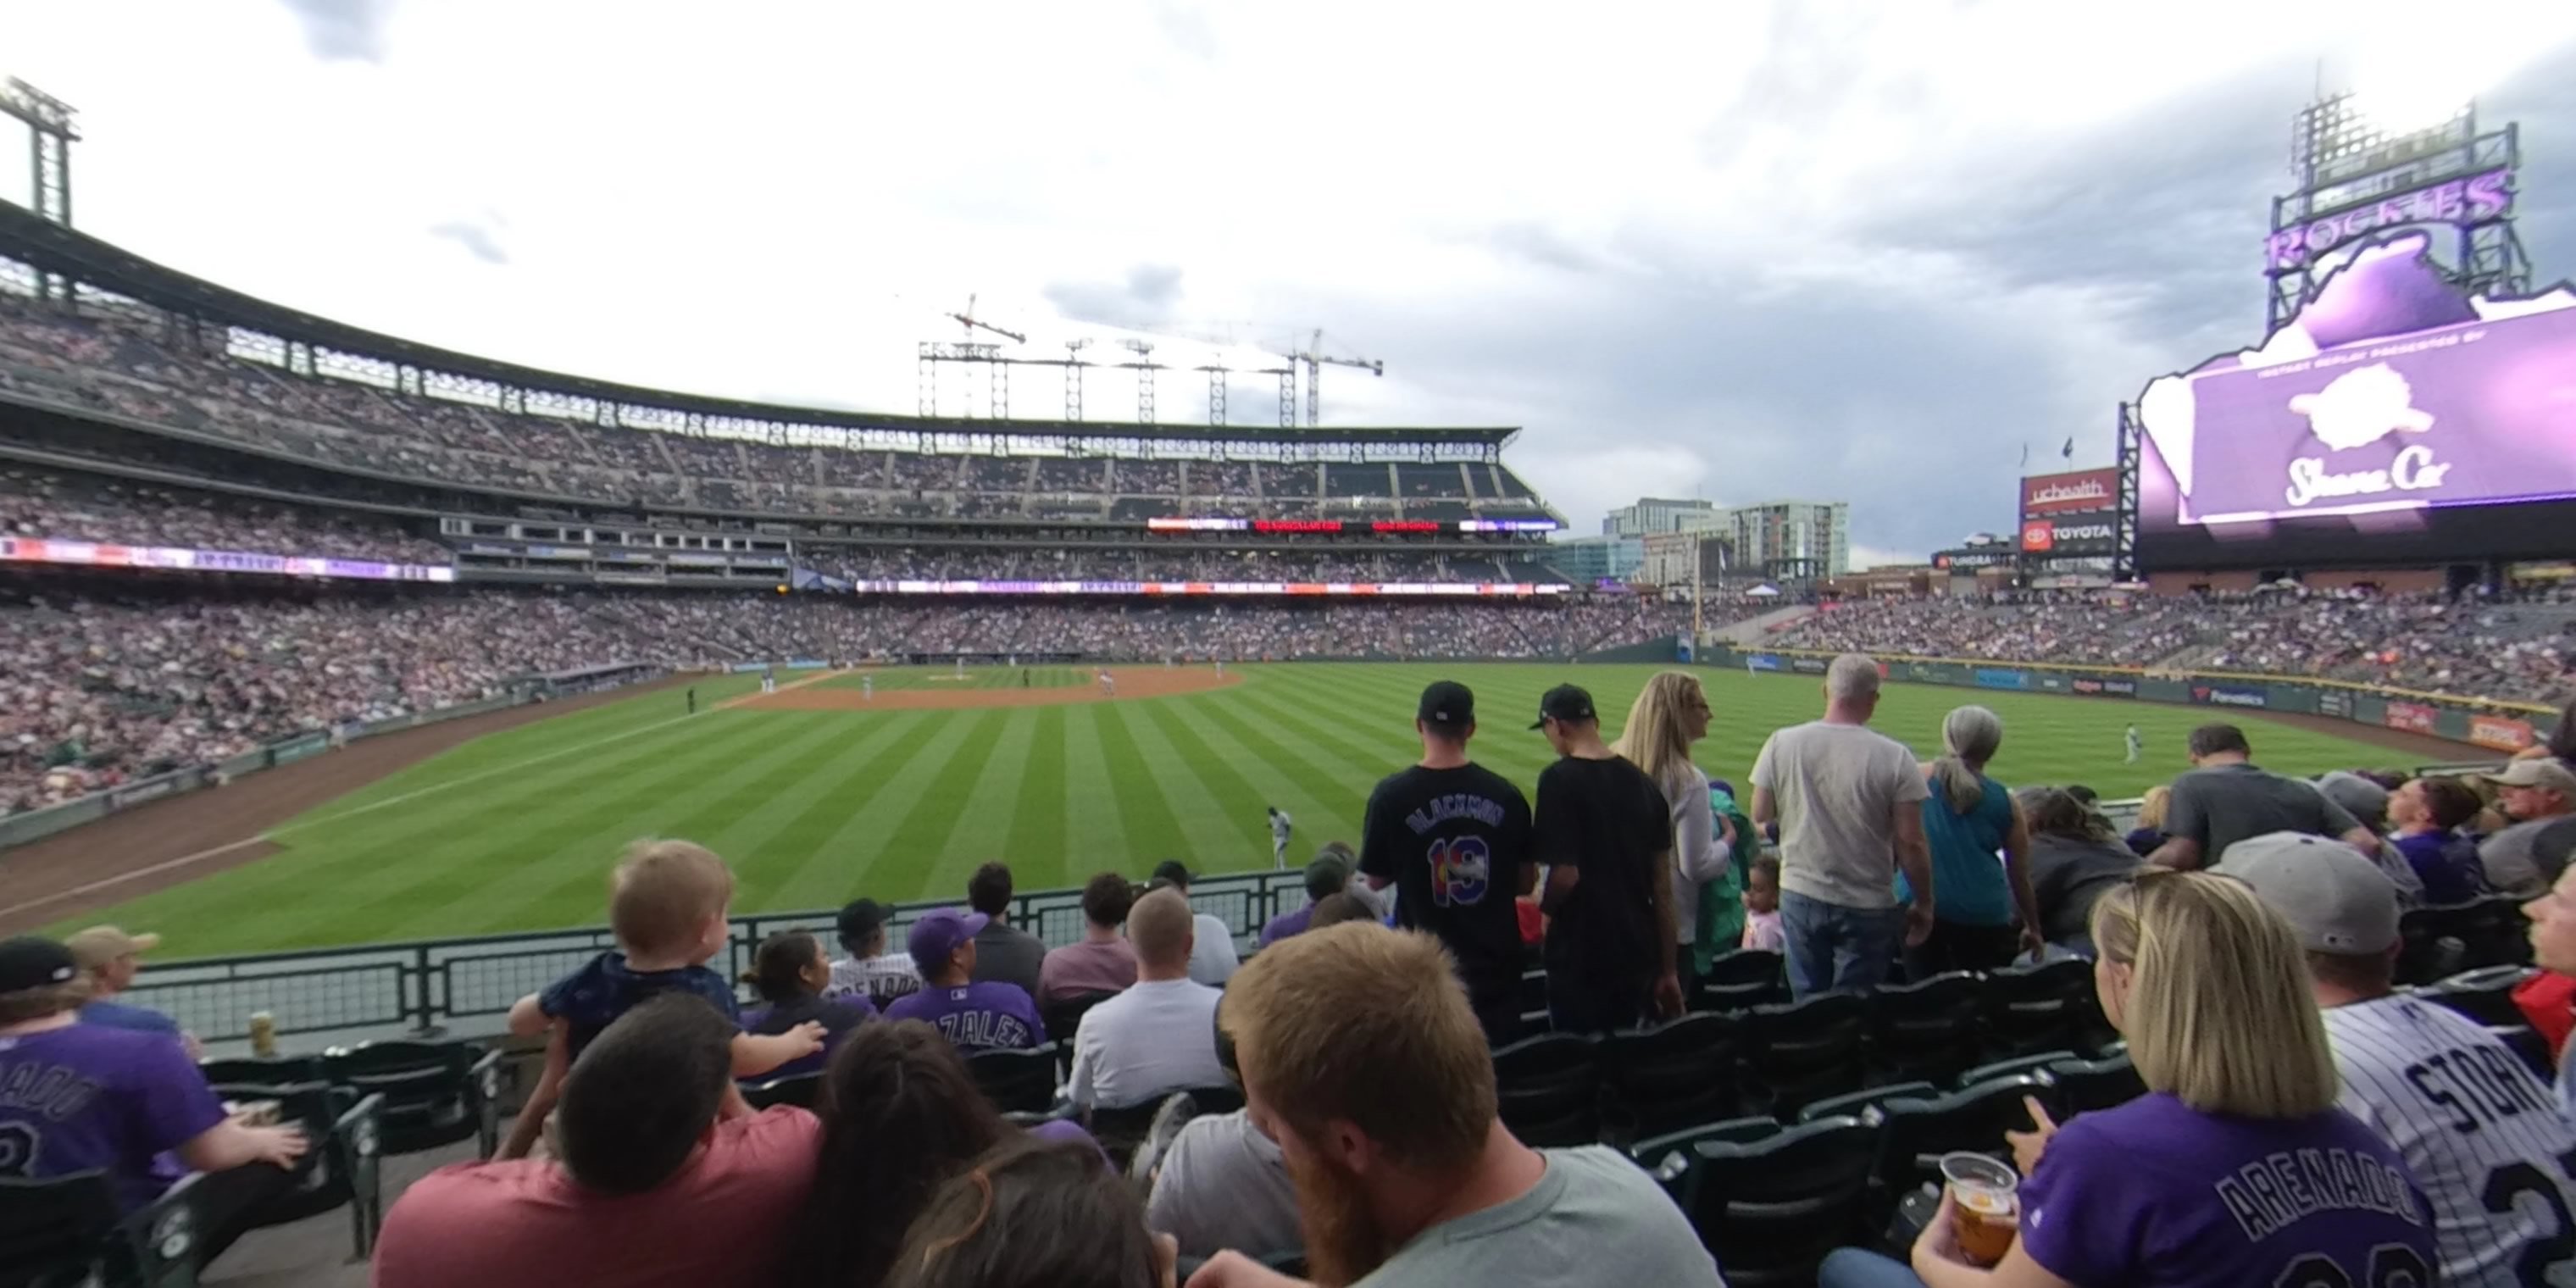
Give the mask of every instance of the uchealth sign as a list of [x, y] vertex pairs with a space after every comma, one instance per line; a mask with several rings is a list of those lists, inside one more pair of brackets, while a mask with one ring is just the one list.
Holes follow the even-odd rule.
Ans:
[[2026, 525], [2032, 517], [2074, 514], [2115, 509], [2118, 501], [2118, 473], [2116, 469], [2095, 469], [2024, 477], [2021, 481], [2020, 515]]
[[2532, 746], [2536, 740], [2536, 731], [2528, 722], [2517, 719], [2489, 716], [2474, 716], [2469, 721], [2468, 738], [2472, 743], [2497, 750], [2518, 751]]
[[2115, 544], [2115, 528], [2109, 520], [2035, 518], [2025, 521], [2022, 527], [2020, 546], [2024, 552], [2069, 555], [2110, 553]]

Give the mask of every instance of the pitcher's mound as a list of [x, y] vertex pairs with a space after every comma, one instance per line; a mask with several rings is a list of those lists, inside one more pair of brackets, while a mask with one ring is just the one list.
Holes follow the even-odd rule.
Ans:
[[1220, 677], [1207, 667], [1148, 667], [1108, 668], [1115, 685], [1114, 699], [1093, 682], [1032, 688], [1002, 687], [946, 690], [884, 689], [871, 697], [858, 690], [840, 687], [808, 686], [747, 698], [733, 705], [742, 709], [816, 711], [963, 709], [1036, 706], [1161, 697], [1209, 691], [1241, 682], [1239, 673]]

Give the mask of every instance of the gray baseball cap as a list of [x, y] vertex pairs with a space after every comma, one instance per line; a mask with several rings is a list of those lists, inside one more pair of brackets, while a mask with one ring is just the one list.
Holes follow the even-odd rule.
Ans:
[[2291, 924], [2306, 950], [2361, 957], [2386, 951], [2400, 940], [2400, 915], [2395, 885], [2371, 860], [2340, 841], [2285, 830], [2254, 837], [2229, 845], [2214, 871], [2243, 881]]

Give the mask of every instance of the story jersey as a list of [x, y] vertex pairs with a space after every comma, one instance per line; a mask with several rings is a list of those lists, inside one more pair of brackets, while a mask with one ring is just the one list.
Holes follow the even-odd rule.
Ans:
[[1440, 939], [1458, 963], [1461, 976], [1479, 1009], [1516, 997], [1525, 952], [1515, 905], [1522, 872], [1531, 861], [1531, 810], [1525, 797], [1514, 784], [1478, 764], [1451, 768], [1411, 767], [1383, 779], [1370, 795], [1364, 818], [1359, 870], [1364, 876], [1392, 882], [1399, 893], [1395, 903], [1396, 926], [1426, 930]]
[[2550, 1092], [2508, 1046], [2468, 1018], [2439, 1004], [2395, 995], [2323, 1011], [2342, 1084], [2339, 1106], [2394, 1144], [2424, 1192], [2433, 1216], [2439, 1279], [2444, 1288], [2496, 1288], [2544, 1284], [2576, 1287], [2576, 1188], [2569, 1175], [2576, 1162], [2576, 1131], [2558, 1114]]

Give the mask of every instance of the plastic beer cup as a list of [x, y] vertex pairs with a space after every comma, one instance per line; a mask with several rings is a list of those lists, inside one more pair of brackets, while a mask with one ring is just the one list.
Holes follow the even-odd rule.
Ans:
[[2018, 1231], [2017, 1176], [2011, 1167], [1987, 1155], [1960, 1151], [1942, 1156], [1938, 1165], [1953, 1202], [1955, 1236], [1960, 1253], [1974, 1265], [1989, 1268], [2002, 1261]]

